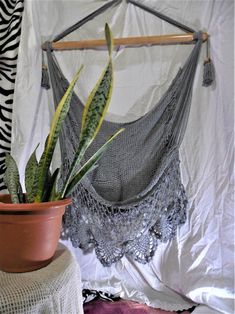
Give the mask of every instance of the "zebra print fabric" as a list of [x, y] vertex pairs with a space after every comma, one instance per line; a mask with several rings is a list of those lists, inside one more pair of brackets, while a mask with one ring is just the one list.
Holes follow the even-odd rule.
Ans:
[[4, 190], [5, 186], [3, 182], [3, 175], [5, 171], [5, 153], [10, 152], [11, 146], [11, 134], [12, 114], [12, 110], [14, 90], [14, 86], [16, 74], [19, 40], [20, 42], [21, 25], [24, 0], [0, 0], [0, 190]]

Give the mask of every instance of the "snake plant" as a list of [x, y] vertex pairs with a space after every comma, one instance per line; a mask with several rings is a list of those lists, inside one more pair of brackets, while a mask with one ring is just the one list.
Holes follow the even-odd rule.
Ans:
[[94, 88], [89, 96], [83, 111], [81, 128], [78, 147], [75, 153], [70, 169], [62, 187], [59, 188], [58, 180], [59, 180], [60, 169], [56, 169], [53, 174], [50, 171], [52, 159], [62, 126], [70, 107], [70, 103], [74, 87], [80, 75], [81, 67], [78, 71], [58, 105], [53, 117], [49, 133], [46, 140], [44, 150], [38, 163], [36, 156], [36, 148], [28, 160], [25, 170], [25, 185], [26, 193], [22, 194], [22, 189], [19, 178], [19, 173], [16, 162], [10, 154], [6, 154], [6, 169], [4, 177], [4, 181], [11, 195], [12, 203], [30, 202], [44, 202], [62, 199], [68, 197], [86, 174], [91, 171], [96, 167], [98, 161], [118, 134], [124, 130], [122, 128], [118, 131], [86, 162], [80, 167], [81, 162], [87, 149], [95, 138], [100, 128], [109, 104], [111, 97], [113, 84], [112, 43], [112, 35], [107, 23], [105, 26], [105, 33], [109, 56], [107, 64]]

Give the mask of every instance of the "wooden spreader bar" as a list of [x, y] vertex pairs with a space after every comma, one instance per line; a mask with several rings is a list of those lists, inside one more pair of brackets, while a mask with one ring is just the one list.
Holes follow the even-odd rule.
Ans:
[[[114, 38], [114, 47], [124, 46], [127, 47], [133, 47], [153, 45], [184, 44], [189, 44], [194, 42], [194, 33], [187, 33], [183, 34], [173, 34], [169, 35], [149, 36], [134, 37], [122, 38]], [[64, 41], [52, 42], [51, 45], [52, 50], [66, 50], [87, 49], [106, 48], [106, 39], [98, 39], [96, 40], [69, 41]], [[203, 42], [207, 40], [209, 36], [207, 33], [202, 33]], [[42, 50], [46, 50], [46, 44], [42, 44]]]

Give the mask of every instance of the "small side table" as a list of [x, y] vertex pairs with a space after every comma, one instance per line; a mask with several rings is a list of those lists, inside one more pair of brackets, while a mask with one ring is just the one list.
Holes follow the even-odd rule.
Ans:
[[54, 259], [48, 266], [36, 271], [24, 273], [10, 273], [0, 272], [0, 313], [4, 314], [83, 314], [83, 304], [81, 283], [80, 270], [76, 260], [67, 248], [63, 245], [59, 243]]

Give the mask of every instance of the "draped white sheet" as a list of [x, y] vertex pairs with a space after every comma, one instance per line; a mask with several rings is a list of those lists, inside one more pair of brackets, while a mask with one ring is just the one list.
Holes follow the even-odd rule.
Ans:
[[[216, 70], [216, 84], [209, 88], [202, 87], [202, 73], [206, 50], [204, 44], [196, 75], [192, 105], [188, 125], [180, 152], [182, 177], [190, 203], [187, 221], [180, 229], [175, 240], [165, 244], [160, 244], [152, 262], [146, 265], [136, 263], [125, 258], [108, 268], [104, 268], [97, 259], [94, 252], [85, 255], [78, 249], [72, 249], [76, 255], [80, 265], [84, 287], [120, 293], [123, 298], [127, 298], [165, 309], [177, 309], [190, 307], [190, 303], [179, 296], [183, 295], [195, 302], [205, 305], [196, 309], [193, 313], [233, 313], [234, 243], [233, 179], [233, 37], [233, 0], [198, 1], [146, 0], [143, 3], [195, 29], [207, 31], [211, 37], [211, 54]], [[49, 127], [49, 122], [53, 109], [51, 90], [47, 91], [40, 88], [41, 74], [41, 43], [52, 38], [63, 30], [105, 3], [105, 0], [67, 0], [53, 1], [25, 0], [25, 9], [22, 27], [22, 35], [19, 51], [18, 69], [14, 100], [12, 144], [12, 152], [20, 164], [20, 169], [23, 181], [23, 170], [28, 157], [38, 143], [43, 143]], [[126, 121], [135, 119], [145, 113], [153, 106], [169, 85], [179, 66], [183, 64], [192, 46], [173, 46], [120, 49], [114, 53], [115, 83], [108, 119], [116, 121]], [[109, 10], [68, 37], [70, 39], [103, 37], [104, 22], [109, 22], [115, 37], [169, 33], [181, 33], [178, 29], [123, 1], [121, 5]], [[107, 51], [85, 51], [55, 53], [64, 73], [70, 80], [80, 64], [86, 65], [76, 90], [78, 94], [84, 102], [107, 59]], [[56, 165], [60, 159], [57, 153]], [[64, 242], [70, 247], [70, 243]]]

